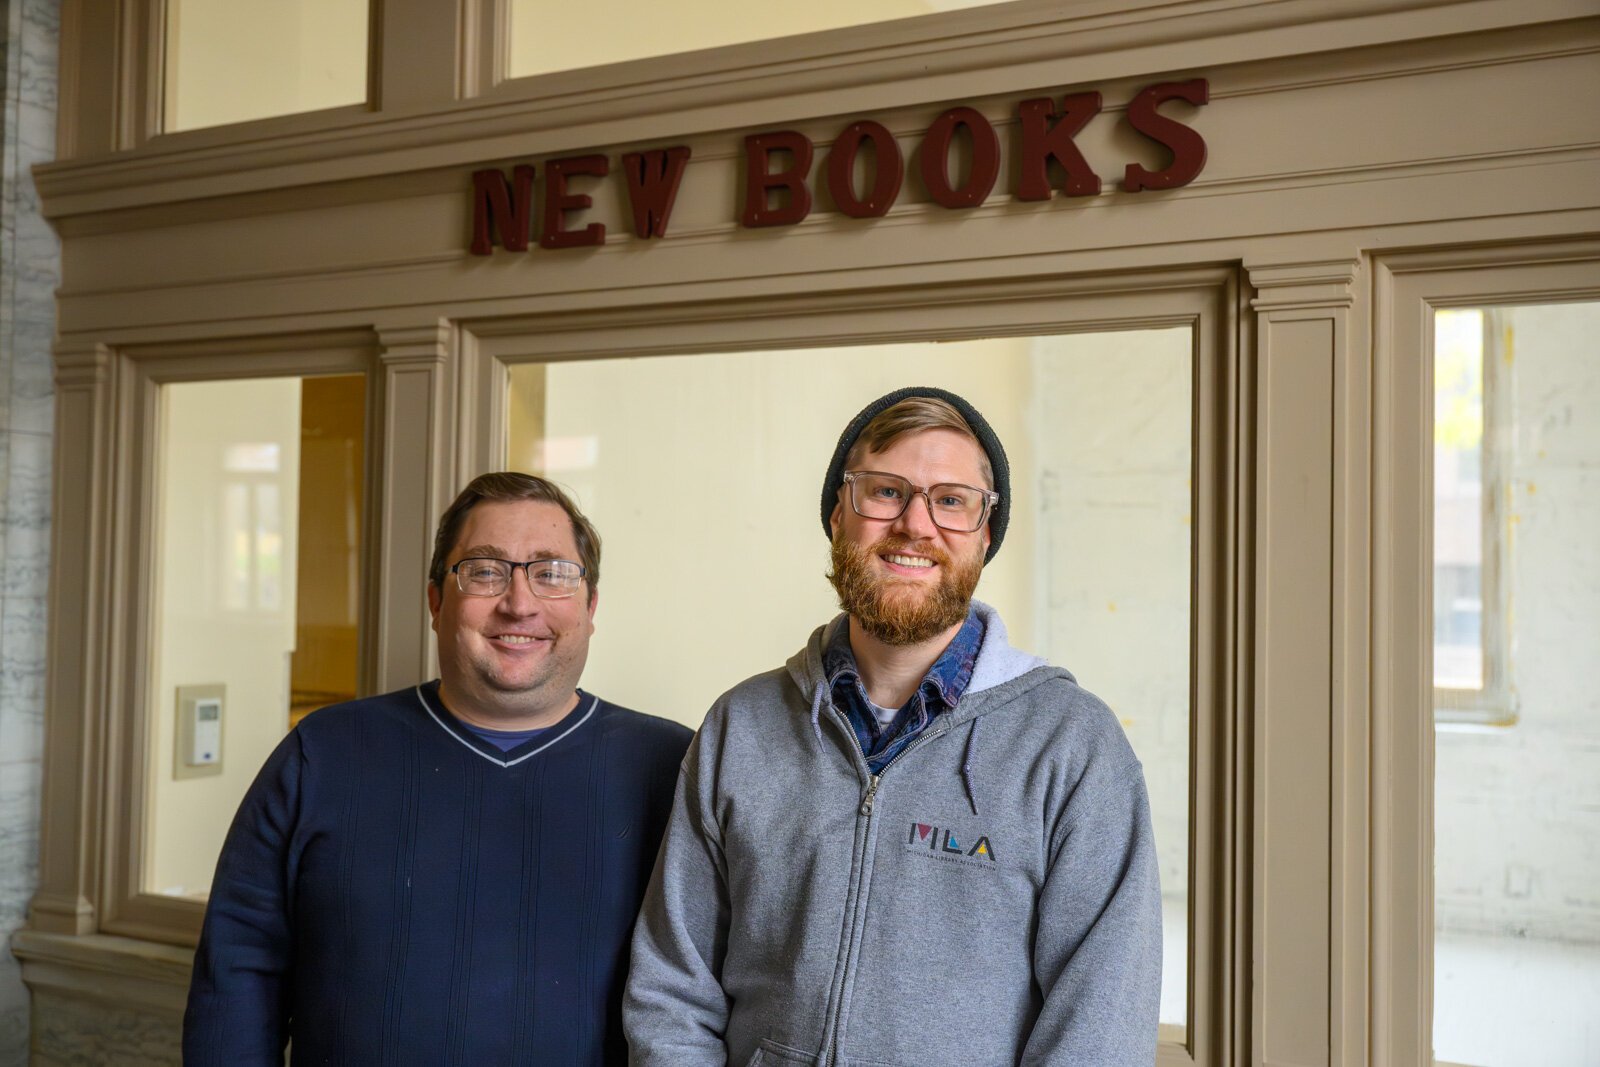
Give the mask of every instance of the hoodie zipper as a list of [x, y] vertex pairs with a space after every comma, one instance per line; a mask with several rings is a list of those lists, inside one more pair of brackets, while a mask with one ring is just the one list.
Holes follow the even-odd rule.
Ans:
[[[865, 862], [853, 888], [857, 905], [850, 919], [850, 933], [838, 997], [832, 1019], [828, 1021], [827, 1033], [819, 1061], [823, 1065], [838, 1063], [837, 1043], [846, 990], [853, 985], [853, 973], [856, 960], [855, 937], [858, 920], [860, 894], [864, 891], [865, 867]], [[870, 824], [877, 792], [884, 774], [908, 754], [947, 732], [948, 729], [928, 729], [899, 753], [876, 774], [869, 773], [868, 787], [858, 807], [858, 815], [868, 821], [867, 832], [870, 836]], [[863, 764], [867, 762], [859, 737], [846, 718], [843, 723]], [[841, 716], [830, 698], [829, 709], [837, 717]]]

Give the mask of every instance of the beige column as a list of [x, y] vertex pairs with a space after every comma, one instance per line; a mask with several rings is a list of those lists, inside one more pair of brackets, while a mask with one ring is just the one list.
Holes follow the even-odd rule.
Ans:
[[453, 400], [456, 359], [455, 329], [442, 318], [423, 325], [379, 327], [382, 372], [380, 468], [373, 519], [378, 565], [370, 639], [377, 645], [371, 691], [384, 692], [410, 685], [436, 674], [437, 664], [425, 594], [426, 571], [432, 553], [432, 537], [439, 515], [459, 488], [453, 484], [454, 456]]
[[116, 358], [108, 346], [92, 343], [58, 346], [56, 353], [55, 442], [51, 547], [52, 561], [48, 624], [51, 662], [46, 701], [50, 719], [46, 733], [42, 782], [39, 884], [30, 907], [30, 925], [34, 930], [84, 935], [96, 930], [104, 725], [110, 670], [103, 626], [82, 630], [84, 620], [105, 619], [111, 609], [110, 523], [114, 425], [112, 413]]
[[1364, 672], [1366, 650], [1367, 400], [1366, 346], [1353, 339], [1359, 261], [1354, 258], [1309, 263], [1247, 264], [1256, 316], [1256, 420], [1254, 784], [1253, 1063], [1281, 1067], [1365, 1062], [1366, 714]]
[[372, 96], [376, 108], [391, 113], [434, 107], [479, 94], [490, 89], [506, 64], [497, 58], [508, 43], [503, 24], [505, 5], [494, 0], [458, 0], [449, 4], [431, 0], [374, 0], [374, 47], [370, 50], [373, 66]]

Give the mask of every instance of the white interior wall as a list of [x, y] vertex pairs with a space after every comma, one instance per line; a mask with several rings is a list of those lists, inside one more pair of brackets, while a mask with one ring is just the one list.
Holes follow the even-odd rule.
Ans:
[[[300, 437], [300, 379], [281, 379], [177, 384], [165, 387], [158, 586], [151, 740], [146, 889], [157, 892], [195, 896], [208, 890], [225, 833], [248, 786], [288, 727], [289, 689], [288, 655], [294, 647], [296, 550]], [[276, 487], [281, 548], [276, 597], [263, 605], [259, 584], [241, 601], [230, 591], [229, 576], [241, 553], [251, 551], [227, 525], [227, 495], [241, 485], [250, 493], [260, 486]], [[224, 684], [223, 769], [219, 775], [178, 780], [173, 778], [177, 686]], [[279, 452], [276, 471], [227, 471], [227, 449], [233, 445], [274, 445]]]
[[1041, 477], [1037, 492], [1039, 581], [1040, 652], [1065, 667], [1116, 711], [1144, 765], [1151, 798], [1164, 894], [1178, 900], [1187, 896], [1192, 454], [1192, 330], [1183, 328], [1038, 338], [1032, 360]]
[[1600, 303], [1516, 308], [1510, 315], [1515, 346], [1507, 353], [1513, 385], [1513, 423], [1507, 537], [1512, 618], [1511, 680], [1518, 702], [1518, 722], [1509, 728], [1439, 728], [1436, 751], [1436, 921], [1440, 929], [1600, 943], [1600, 659], [1600, 418], [1600, 365], [1593, 340], [1600, 335]]

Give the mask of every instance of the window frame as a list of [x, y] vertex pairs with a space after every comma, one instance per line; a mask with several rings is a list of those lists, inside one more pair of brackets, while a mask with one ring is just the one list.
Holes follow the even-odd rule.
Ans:
[[701, 306], [605, 308], [463, 322], [458, 426], [476, 426], [460, 453], [459, 479], [502, 467], [508, 445], [509, 367], [573, 359], [719, 353], [1189, 326], [1193, 330], [1191, 619], [1187, 1009], [1184, 1029], [1163, 1025], [1157, 1061], [1160, 1067], [1222, 1067], [1245, 1039], [1251, 906], [1241, 852], [1252, 835], [1249, 806], [1240, 793], [1252, 709], [1239, 647], [1251, 631], [1240, 619], [1251, 608], [1238, 600], [1240, 508], [1249, 496], [1240, 467], [1243, 370], [1240, 360], [1244, 289], [1238, 269], [1195, 267], [1108, 275], [919, 285], [901, 289], [708, 302]]
[[1374, 657], [1372, 684], [1372, 830], [1373, 884], [1369, 941], [1373, 989], [1370, 1030], [1374, 1062], [1448, 1065], [1432, 1059], [1434, 928], [1434, 721], [1432, 676], [1433, 426], [1434, 385], [1432, 312], [1437, 308], [1600, 301], [1600, 240], [1583, 238], [1393, 254], [1376, 259], [1373, 284], [1374, 492], [1372, 648], [1388, 652]]
[[359, 689], [374, 692], [374, 629], [370, 623], [377, 572], [376, 471], [381, 445], [376, 348], [366, 330], [332, 333], [125, 348], [116, 353], [113, 497], [123, 503], [111, 520], [108, 543], [114, 546], [107, 582], [122, 621], [108, 628], [106, 653], [125, 681], [106, 692], [105, 742], [108, 759], [97, 908], [100, 932], [183, 946], [197, 944], [205, 906], [201, 901], [148, 892], [144, 888], [151, 790], [150, 759], [154, 717], [166, 710], [152, 706], [151, 687], [155, 650], [159, 519], [161, 391], [165, 385], [209, 381], [360, 374], [366, 381], [362, 554], [365, 560], [360, 577], [360, 601], [367, 609], [359, 627]]

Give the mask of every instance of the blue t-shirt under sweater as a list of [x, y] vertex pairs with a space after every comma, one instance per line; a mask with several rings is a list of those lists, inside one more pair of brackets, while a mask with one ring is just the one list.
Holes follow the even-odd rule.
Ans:
[[511, 731], [490, 729], [478, 726], [456, 717], [457, 723], [472, 734], [506, 752], [544, 734], [555, 727], [548, 727]]
[[504, 751], [466, 728], [439, 703], [436, 683], [319, 710], [308, 717], [276, 748], [245, 797], [222, 850], [197, 953], [184, 1026], [184, 1062], [189, 1066], [279, 1064], [289, 1038], [295, 1064], [626, 1064], [627, 1054], [619, 1017], [630, 935], [670, 810], [676, 777], [692, 733], [680, 725], [624, 709], [581, 693], [578, 705], [561, 723]]

